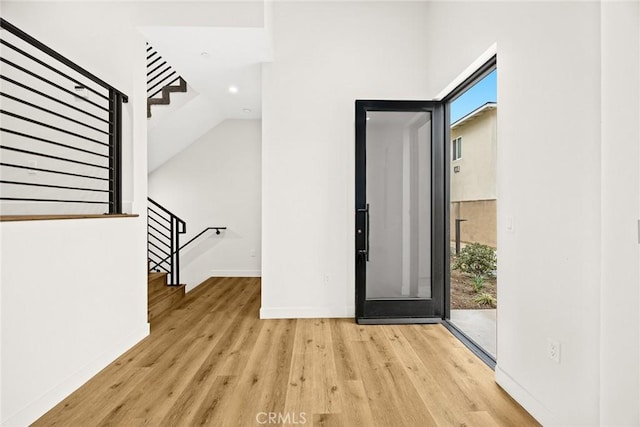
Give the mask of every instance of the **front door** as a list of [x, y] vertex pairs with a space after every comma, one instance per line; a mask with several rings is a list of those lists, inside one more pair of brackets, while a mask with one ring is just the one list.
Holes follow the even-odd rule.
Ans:
[[443, 318], [444, 307], [446, 210], [445, 199], [445, 109], [443, 103], [431, 101], [397, 101], [357, 100], [356, 105], [356, 227], [355, 231], [356, 251], [356, 319], [358, 323], [423, 323], [436, 322]]

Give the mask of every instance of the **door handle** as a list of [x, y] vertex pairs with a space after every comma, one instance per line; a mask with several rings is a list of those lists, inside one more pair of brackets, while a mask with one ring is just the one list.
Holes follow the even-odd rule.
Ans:
[[365, 248], [358, 251], [359, 254], [363, 256], [366, 262], [369, 262], [370, 258], [370, 245], [369, 241], [370, 229], [370, 219], [369, 204], [367, 203], [364, 208], [358, 209], [357, 211], [365, 214], [365, 219], [364, 217], [365, 223]]

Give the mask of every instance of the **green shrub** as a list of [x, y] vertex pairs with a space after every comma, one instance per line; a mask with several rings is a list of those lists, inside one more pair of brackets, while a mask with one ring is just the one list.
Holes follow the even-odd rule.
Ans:
[[452, 266], [452, 268], [473, 276], [489, 276], [493, 275], [496, 268], [497, 260], [495, 252], [491, 247], [477, 243], [473, 243], [464, 247], [456, 258]]
[[481, 293], [473, 299], [474, 302], [480, 305], [487, 305], [493, 307], [497, 306], [496, 305], [496, 299], [491, 294], [487, 293]]
[[473, 277], [473, 284], [475, 292], [479, 293], [483, 290], [485, 283], [486, 280], [484, 276], [481, 275], [477, 275]]

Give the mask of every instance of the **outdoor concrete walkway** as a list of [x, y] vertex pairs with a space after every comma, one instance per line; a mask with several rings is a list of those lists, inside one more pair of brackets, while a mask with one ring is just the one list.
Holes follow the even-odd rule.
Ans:
[[496, 354], [496, 309], [452, 309], [450, 320], [469, 337], [495, 358]]

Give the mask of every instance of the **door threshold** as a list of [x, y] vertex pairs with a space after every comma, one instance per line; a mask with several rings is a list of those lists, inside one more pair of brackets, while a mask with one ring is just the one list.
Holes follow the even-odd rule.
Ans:
[[454, 324], [450, 320], [446, 319], [442, 321], [442, 325], [445, 327], [457, 338], [470, 350], [478, 357], [488, 366], [495, 371], [496, 359], [486, 351]]
[[405, 324], [437, 324], [442, 322], [442, 319], [438, 318], [420, 318], [410, 317], [388, 318], [361, 318], [356, 319], [356, 324], [369, 325], [382, 325]]

